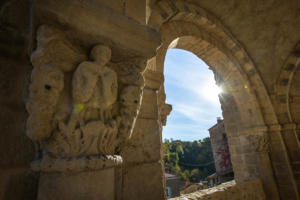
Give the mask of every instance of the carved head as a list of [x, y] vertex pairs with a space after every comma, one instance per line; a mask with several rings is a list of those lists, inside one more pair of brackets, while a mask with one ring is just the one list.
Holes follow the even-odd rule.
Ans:
[[128, 87], [124, 88], [122, 92], [120, 97], [121, 103], [122, 105], [126, 107], [127, 106], [138, 106], [140, 102], [140, 88], [136, 86], [126, 86]]
[[50, 136], [51, 132], [51, 126], [52, 116], [56, 108], [56, 105], [59, 98], [60, 93], [64, 86], [64, 76], [62, 71], [55, 67], [46, 65], [39, 68], [34, 68], [31, 79], [33, 80], [30, 86], [30, 95], [26, 105], [27, 110], [31, 114], [27, 121], [27, 134], [32, 140], [37, 141]]
[[56, 67], [51, 65], [48, 65], [37, 68], [34, 68], [31, 77], [32, 82], [30, 86], [30, 98], [34, 100], [35, 101], [43, 102], [45, 104], [56, 105], [56, 102], [60, 93], [64, 86], [64, 76], [63, 72]]
[[108, 47], [104, 45], [97, 45], [94, 47], [93, 48], [90, 54], [91, 61], [92, 60], [102, 65], [105, 65], [111, 58], [111, 49]]

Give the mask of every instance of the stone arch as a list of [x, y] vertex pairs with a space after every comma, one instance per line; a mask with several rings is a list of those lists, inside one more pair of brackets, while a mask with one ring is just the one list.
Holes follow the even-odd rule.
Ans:
[[298, 43], [286, 60], [283, 66], [279, 75], [275, 86], [274, 87], [275, 94], [274, 101], [274, 105], [276, 105], [276, 113], [278, 117], [279, 123], [281, 124], [283, 137], [291, 163], [294, 174], [295, 180], [299, 191], [300, 185], [300, 180], [297, 175], [300, 164], [300, 144], [299, 140], [300, 134], [300, 128], [299, 124], [300, 120], [299, 106], [300, 100], [300, 94], [299, 90], [300, 82], [300, 43]]
[[[298, 196], [297, 190], [294, 184], [288, 156], [280, 134], [280, 127], [278, 130], [278, 121], [269, 95], [259, 74], [256, 69], [254, 64], [242, 46], [224, 26], [212, 15], [201, 8], [192, 4], [179, 0], [172, 1], [168, 0], [162, 0], [153, 5], [151, 17], [149, 17], [148, 24], [162, 34], [162, 45], [158, 48], [156, 57], [151, 60], [148, 69], [160, 77], [163, 73], [163, 68], [164, 58], [168, 48], [181, 48], [192, 52], [205, 61], [212, 69], [215, 73], [216, 82], [227, 85], [226, 89], [231, 88], [230, 93], [221, 98], [221, 101], [227, 134], [229, 134], [229, 143], [233, 161], [233, 167], [236, 175], [235, 178], [239, 182], [256, 177], [262, 178], [268, 197], [272, 199], [278, 199], [279, 195], [277, 191], [277, 185], [283, 198], [286, 193], [286, 183], [282, 184], [284, 181], [281, 177], [280, 167], [288, 167], [287, 177], [291, 182], [291, 190], [294, 195]], [[274, 177], [274, 173], [277, 178], [276, 183]], [[278, 164], [278, 160], [284, 161]], [[230, 123], [235, 120], [237, 123]], [[240, 123], [244, 126], [236, 125]], [[275, 156], [280, 152], [280, 156]]]
[[276, 110], [277, 111], [278, 119], [281, 123], [291, 123], [294, 121], [300, 122], [298, 118], [292, 114], [292, 110], [291, 108], [295, 105], [292, 105], [296, 102], [291, 102], [293, 97], [294, 96], [290, 94], [293, 83], [297, 77], [298, 74], [297, 71], [299, 69], [300, 63], [300, 43], [298, 43], [295, 48], [293, 52], [289, 56], [286, 61], [283, 67], [282, 68], [275, 87], [276, 102], [278, 106]]
[[[239, 67], [239, 70], [243, 71], [243, 76], [246, 76], [253, 87], [260, 103], [260, 107], [264, 110], [263, 114], [266, 124], [277, 124], [277, 120], [267, 91], [256, 69], [254, 64], [242, 46], [222, 24], [222, 23], [211, 14], [205, 10], [198, 6], [179, 0], [171, 1], [167, 0], [157, 2], [152, 10], [152, 14], [148, 22], [149, 25], [157, 30], [161, 31], [161, 25], [175, 21], [180, 21], [189, 22], [198, 27], [202, 32], [197, 34], [202, 36], [219, 49], [226, 51], [226, 55], [230, 55], [231, 59], [234, 58], [236, 63]], [[181, 28], [182, 30], [177, 30], [180, 32], [185, 29]], [[160, 49], [168, 47], [163, 46]], [[205, 37], [205, 33], [207, 33]]]

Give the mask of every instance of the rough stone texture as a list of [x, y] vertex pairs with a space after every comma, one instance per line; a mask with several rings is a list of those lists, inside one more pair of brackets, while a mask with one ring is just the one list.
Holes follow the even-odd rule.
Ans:
[[221, 184], [221, 185], [211, 188], [198, 191], [193, 193], [182, 195], [179, 197], [169, 199], [171, 200], [225, 200], [242, 200], [240, 199], [247, 200], [265, 200], [266, 198], [262, 185], [261, 181], [257, 179], [253, 180], [242, 183], [237, 184], [233, 181]]
[[126, 0], [125, 5], [125, 13], [127, 16], [132, 18], [139, 22], [139, 23], [144, 24], [146, 23], [146, 0]]
[[[51, 24], [59, 27], [62, 24], [69, 28], [63, 32], [75, 41], [88, 49], [93, 45], [98, 44], [105, 44], [111, 47], [113, 52], [112, 60], [120, 60], [135, 56], [150, 57], [155, 55], [155, 49], [160, 43], [160, 35], [152, 29], [139, 23], [133, 19], [126, 16], [123, 10], [125, 10], [126, 2], [122, 0], [122, 11], [121, 13], [112, 8], [119, 4], [120, 0], [115, 0], [107, 2], [104, 4], [99, 1], [87, 1], [73, 0], [55, 1], [44, 0], [42, 1], [36, 2], [34, 9], [35, 18], [38, 20], [33, 22], [35, 26], [42, 24]], [[136, 12], [142, 12], [142, 10], [135, 9], [135, 13], [131, 8], [129, 15], [135, 15]]]
[[163, 171], [161, 163], [155, 162], [150, 163], [141, 164], [130, 166], [125, 166], [124, 173], [124, 180], [123, 185], [124, 183], [123, 192], [123, 199], [141, 199], [146, 200], [161, 199], [165, 199], [165, 193], [164, 189], [161, 184], [163, 180]]
[[82, 172], [74, 174], [70, 173], [63, 174], [59, 173], [42, 173], [40, 176], [38, 194], [37, 200], [64, 200], [68, 199], [79, 200], [88, 199], [92, 200], [107, 199], [115, 199], [115, 173], [113, 168], [109, 169], [96, 171]]
[[125, 162], [134, 163], [151, 162], [160, 160], [161, 154], [160, 155], [161, 150], [160, 149], [161, 145], [160, 143], [161, 137], [159, 129], [159, 125], [157, 120], [149, 119], [144, 119], [138, 118], [136, 124], [132, 137], [128, 142], [128, 143], [123, 149], [121, 154], [123, 157]]

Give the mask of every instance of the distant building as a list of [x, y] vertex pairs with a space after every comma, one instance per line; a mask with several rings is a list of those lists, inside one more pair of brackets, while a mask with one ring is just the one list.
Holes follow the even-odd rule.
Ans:
[[177, 175], [171, 174], [167, 172], [165, 172], [166, 188], [166, 192], [167, 198], [170, 198], [175, 197], [180, 195], [180, 189], [182, 189], [186, 184], [186, 182], [180, 179]]
[[215, 185], [221, 184], [222, 183], [233, 179], [234, 178], [232, 166], [228, 144], [227, 138], [224, 125], [224, 121], [220, 118], [217, 118], [217, 124], [216, 124], [209, 129], [211, 143], [213, 154], [216, 169], [216, 173], [209, 176], [208, 178], [209, 184], [210, 186]]

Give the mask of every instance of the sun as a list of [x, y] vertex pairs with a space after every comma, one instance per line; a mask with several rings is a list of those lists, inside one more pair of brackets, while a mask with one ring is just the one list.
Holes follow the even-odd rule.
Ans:
[[211, 101], [216, 102], [218, 103], [219, 101], [218, 95], [221, 93], [222, 93], [222, 88], [217, 86], [214, 82], [207, 82], [205, 85], [204, 84], [201, 92], [201, 95], [205, 98]]

